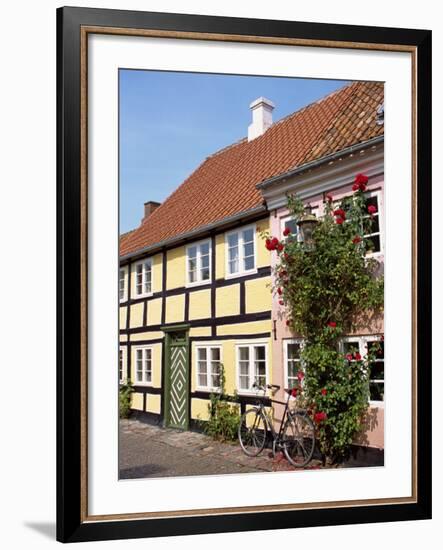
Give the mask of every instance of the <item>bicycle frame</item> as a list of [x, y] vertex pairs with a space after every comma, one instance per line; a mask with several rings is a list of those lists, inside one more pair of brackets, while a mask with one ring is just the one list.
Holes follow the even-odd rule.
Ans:
[[280, 427], [278, 433], [275, 429], [273, 424], [273, 420], [270, 415], [267, 411], [263, 402], [258, 396], [257, 399], [257, 403], [259, 410], [263, 413], [267, 426], [266, 425], [267, 430], [271, 432], [273, 440], [277, 441], [281, 441], [282, 435], [283, 430], [286, 419], [289, 415], [288, 410], [288, 399], [286, 402], [270, 399], [270, 402], [278, 404], [285, 405], [284, 413], [280, 421]]

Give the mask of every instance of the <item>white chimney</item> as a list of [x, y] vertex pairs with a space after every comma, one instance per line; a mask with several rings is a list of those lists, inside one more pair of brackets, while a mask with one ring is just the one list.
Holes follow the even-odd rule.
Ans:
[[272, 112], [275, 106], [272, 101], [264, 97], [260, 97], [254, 101], [249, 105], [252, 112], [252, 122], [248, 128], [248, 142], [262, 135], [272, 124]]

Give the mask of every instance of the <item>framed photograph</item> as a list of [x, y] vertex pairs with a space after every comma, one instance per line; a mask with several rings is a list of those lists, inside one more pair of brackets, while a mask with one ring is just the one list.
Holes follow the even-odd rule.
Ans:
[[431, 31], [62, 7], [57, 11], [58, 133], [58, 454], [57, 539], [65, 542], [423, 519], [431, 518]]

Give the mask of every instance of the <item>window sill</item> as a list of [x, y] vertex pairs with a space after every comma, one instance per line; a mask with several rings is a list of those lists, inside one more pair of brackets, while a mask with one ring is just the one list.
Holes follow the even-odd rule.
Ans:
[[210, 277], [210, 279], [202, 281], [192, 282], [188, 282], [186, 283], [185, 288], [192, 288], [196, 287], [209, 285], [212, 283], [212, 279]]
[[153, 296], [154, 292], [149, 292], [151, 293], [140, 294], [136, 294], [134, 297], [134, 299], [146, 298], [149, 297]]
[[195, 391], [202, 392], [210, 394], [211, 393], [215, 393], [219, 394], [221, 393], [221, 389], [219, 388], [215, 388], [201, 387], [197, 386]]

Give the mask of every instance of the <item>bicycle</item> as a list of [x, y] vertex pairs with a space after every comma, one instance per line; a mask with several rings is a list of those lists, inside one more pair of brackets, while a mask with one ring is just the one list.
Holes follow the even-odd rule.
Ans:
[[[284, 402], [271, 399], [271, 403], [276, 403], [285, 405], [283, 416], [280, 423], [280, 428], [277, 433], [274, 427], [272, 419], [265, 407], [263, 400], [267, 389], [271, 390], [273, 396], [281, 387], [277, 385], [258, 386], [255, 382], [252, 387], [257, 389], [257, 405], [246, 411], [241, 417], [238, 431], [238, 435], [241, 448], [247, 456], [256, 457], [262, 452], [265, 446], [268, 432], [272, 437], [272, 450], [274, 458], [278, 449], [282, 450], [290, 464], [298, 468], [306, 466], [312, 458], [315, 446], [315, 427], [306, 410], [302, 409], [289, 410], [289, 398], [292, 390], [285, 390], [288, 395], [288, 400]], [[263, 397], [258, 396], [258, 391], [263, 391]]]

